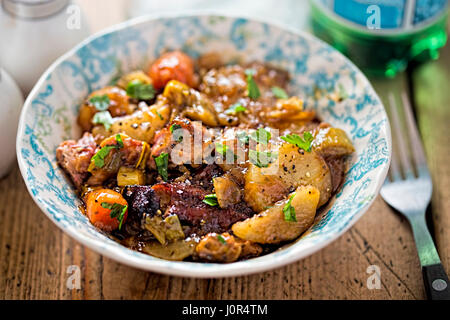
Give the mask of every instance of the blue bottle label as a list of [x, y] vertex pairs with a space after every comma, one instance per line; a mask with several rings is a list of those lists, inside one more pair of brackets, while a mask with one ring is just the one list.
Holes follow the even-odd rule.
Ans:
[[446, 10], [447, 4], [447, 0], [416, 0], [415, 8], [414, 13], [413, 24], [418, 24], [433, 18], [438, 15], [443, 11]]
[[400, 31], [424, 25], [438, 17], [447, 9], [448, 0], [318, 0], [323, 5], [340, 17], [347, 21], [364, 27], [370, 29], [380, 29]]

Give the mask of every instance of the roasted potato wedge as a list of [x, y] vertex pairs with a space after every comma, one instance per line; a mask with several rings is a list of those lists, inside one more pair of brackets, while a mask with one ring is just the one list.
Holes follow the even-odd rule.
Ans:
[[320, 197], [320, 191], [316, 188], [312, 186], [299, 186], [296, 190], [292, 197], [290, 204], [295, 211], [296, 221], [286, 221], [283, 209], [289, 201], [289, 197], [277, 203], [272, 207], [244, 221], [235, 223], [232, 227], [233, 233], [241, 239], [263, 244], [274, 244], [295, 239], [311, 226], [314, 220]]
[[329, 168], [323, 158], [314, 151], [308, 152], [300, 149], [294, 145], [287, 143], [283, 143], [278, 150], [278, 161], [271, 164], [266, 168], [260, 168], [251, 163], [245, 176], [244, 199], [257, 212], [263, 211], [277, 201], [282, 199], [291, 191], [301, 185], [311, 185], [316, 187], [320, 192], [319, 207], [326, 203], [331, 196], [332, 188], [332, 182]]
[[308, 112], [303, 112], [303, 100], [294, 96], [287, 99], [278, 99], [274, 107], [268, 110], [266, 116], [268, 120], [281, 121], [279, 120], [292, 121], [310, 119], [311, 117]]
[[268, 174], [264, 174], [264, 168], [260, 168], [254, 165], [250, 164], [248, 170], [245, 175], [244, 198], [253, 210], [257, 212], [260, 212], [266, 209], [278, 200], [283, 199], [285, 195], [289, 192], [289, 185], [285, 184], [277, 175]]
[[343, 130], [338, 128], [329, 127], [320, 129], [315, 132], [315, 137], [313, 143], [313, 150], [314, 150], [321, 155], [326, 156], [343, 156], [351, 154], [355, 151], [351, 141]]
[[102, 126], [97, 126], [93, 128], [92, 132], [94, 135], [109, 136], [118, 133], [124, 133], [135, 139], [150, 143], [152, 140], [156, 131], [164, 127], [169, 120], [171, 112], [171, 107], [162, 99], [152, 106], [145, 106], [136, 111], [132, 114], [126, 116], [113, 118], [114, 121], [109, 130], [107, 130]]

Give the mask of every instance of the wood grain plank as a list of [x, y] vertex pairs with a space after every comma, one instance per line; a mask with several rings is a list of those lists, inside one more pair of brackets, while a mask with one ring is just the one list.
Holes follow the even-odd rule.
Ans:
[[58, 233], [45, 231], [55, 226], [43, 216], [41, 212], [31, 200], [16, 167], [13, 173], [1, 181], [0, 188], [2, 208], [1, 213], [1, 243], [0, 250], [2, 270], [1, 278], [2, 287], [1, 294], [10, 299], [24, 299], [32, 296], [39, 299], [50, 294], [54, 294], [59, 282], [57, 278], [61, 264], [58, 237]]

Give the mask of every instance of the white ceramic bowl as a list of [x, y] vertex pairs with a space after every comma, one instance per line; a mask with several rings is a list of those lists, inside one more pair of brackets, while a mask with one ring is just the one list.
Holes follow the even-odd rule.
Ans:
[[[17, 153], [21, 172], [31, 195], [42, 210], [57, 226], [84, 245], [119, 262], [146, 270], [173, 275], [193, 277], [220, 277], [241, 275], [259, 272], [282, 266], [305, 257], [322, 248], [345, 232], [369, 207], [378, 193], [387, 172], [390, 160], [391, 142], [389, 123], [381, 102], [366, 78], [353, 64], [331, 47], [310, 35], [249, 19], [204, 14], [206, 15], [151, 17], [139, 18], [124, 23], [89, 38], [57, 60], [42, 76], [27, 99], [21, 117], [17, 139]], [[356, 149], [342, 189], [333, 199], [308, 234], [297, 241], [273, 253], [245, 261], [228, 264], [177, 262], [163, 260], [131, 250], [109, 239], [90, 224], [88, 220], [78, 209], [80, 202], [68, 181], [56, 164], [55, 149], [65, 139], [79, 137], [81, 133], [76, 123], [77, 110], [83, 99], [91, 92], [107, 84], [120, 73], [144, 67], [166, 49], [180, 49], [193, 56], [212, 51], [221, 52], [226, 59], [260, 60], [272, 63], [288, 70], [292, 74], [291, 92], [305, 98], [306, 108], [315, 108], [322, 119], [346, 131], [352, 140]], [[343, 102], [336, 103], [325, 96], [317, 100], [313, 98], [316, 90], [324, 92], [343, 91], [347, 97]]]

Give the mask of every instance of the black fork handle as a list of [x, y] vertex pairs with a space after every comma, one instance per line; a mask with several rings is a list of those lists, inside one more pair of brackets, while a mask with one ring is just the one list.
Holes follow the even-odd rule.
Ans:
[[450, 300], [450, 282], [446, 273], [441, 263], [427, 266], [425, 266], [422, 268], [426, 292], [428, 299], [433, 300]]

